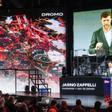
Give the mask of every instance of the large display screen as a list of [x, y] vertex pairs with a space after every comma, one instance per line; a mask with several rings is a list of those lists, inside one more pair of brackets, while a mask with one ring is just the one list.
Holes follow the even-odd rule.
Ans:
[[[12, 69], [12, 71], [7, 71], [7, 73], [2, 70], [1, 69], [0, 83], [3, 83], [4, 80], [4, 87], [0, 86], [0, 89], [4, 91], [5, 92], [13, 92], [15, 91], [10, 88], [14, 88], [11, 86], [14, 85], [14, 80], [12, 80], [14, 77], [13, 73], [13, 69], [38, 69], [43, 75], [47, 82], [49, 87], [52, 88], [51, 92], [59, 92], [59, 78], [61, 75], [61, 73], [63, 65], [66, 66], [65, 64], [66, 54], [66, 26], [65, 15], [64, 11], [58, 8], [58, 10], [50, 9], [36, 9], [31, 11], [19, 13], [17, 10], [15, 14], [11, 12], [6, 14], [5, 13], [0, 15], [0, 68], [3, 69]], [[19, 80], [17, 85], [19, 85], [18, 88], [19, 90], [23, 91], [26, 84], [25, 81], [28, 75], [26, 71], [20, 71], [16, 73]], [[8, 82], [10, 83], [11, 87], [7, 88], [7, 84], [5, 83], [4, 79], [6, 79], [10, 77], [10, 78]], [[22, 75], [22, 79], [20, 78]]]
[[[78, 68], [78, 72], [82, 72], [80, 73], [75, 73], [78, 74], [86, 74], [86, 73], [91, 71], [91, 68], [93, 68], [94, 73], [92, 74], [100, 74], [102, 73], [98, 73], [99, 72], [95, 69], [100, 69], [97, 67], [102, 67], [100, 66], [99, 65], [99, 61], [101, 62], [100, 64], [101, 66], [102, 61], [100, 60], [99, 59], [100, 55], [102, 58], [102, 55], [103, 53], [99, 51], [94, 53], [91, 53], [90, 50], [90, 46], [93, 47], [96, 41], [97, 42], [104, 42], [104, 41], [104, 40], [100, 40], [96, 33], [95, 36], [94, 33], [94, 32], [101, 28], [102, 26], [101, 18], [101, 14], [105, 12], [110, 12], [111, 14], [111, 9], [102, 9], [98, 10], [84, 11], [73, 12], [73, 37], [74, 41], [73, 48], [73, 55], [75, 59], [75, 67]], [[111, 38], [112, 36], [112, 29], [111, 29], [108, 37]], [[108, 55], [103, 55], [104, 57], [104, 62]], [[102, 37], [104, 38], [103, 36], [107, 34], [106, 33], [103, 33], [98, 35], [103, 35]], [[111, 45], [107, 48], [110, 49], [111, 49]], [[110, 39], [106, 39], [105, 41], [108, 41]], [[103, 19], [104, 19], [108, 16], [105, 17], [104, 15]], [[112, 19], [111, 15], [110, 18], [111, 19]], [[94, 64], [96, 61], [96, 65]], [[106, 42], [107, 45], [108, 42]], [[93, 36], [95, 37], [94, 39]], [[93, 65], [90, 64], [92, 63]], [[107, 22], [106, 24], [108, 24]], [[97, 63], [98, 61], [98, 65]], [[96, 72], [97, 71], [97, 73]]]

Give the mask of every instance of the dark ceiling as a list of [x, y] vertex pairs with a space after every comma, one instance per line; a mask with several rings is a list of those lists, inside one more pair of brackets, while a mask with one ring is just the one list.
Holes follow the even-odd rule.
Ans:
[[83, 10], [84, 8], [84, 10], [89, 9], [93, 9], [98, 8], [96, 9], [101, 8], [112, 8], [112, 0], [2, 0], [3, 2], [3, 4], [2, 8], [31, 8], [44, 7], [51, 6], [49, 7], [60, 6], [68, 7], [70, 9], [77, 9], [75, 10], [79, 9]]

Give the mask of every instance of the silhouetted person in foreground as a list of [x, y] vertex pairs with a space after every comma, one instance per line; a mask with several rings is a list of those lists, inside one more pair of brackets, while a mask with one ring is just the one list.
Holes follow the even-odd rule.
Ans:
[[91, 112], [101, 112], [101, 102], [100, 101], [96, 101], [94, 105], [94, 108], [89, 111]]
[[69, 107], [68, 109], [68, 105], [66, 101], [62, 101], [58, 112], [70, 112]]
[[50, 106], [48, 108], [47, 112], [58, 112], [57, 106], [55, 105], [57, 105], [57, 101], [56, 100], [52, 100]]
[[85, 109], [83, 107], [81, 103], [81, 100], [79, 99], [76, 100], [76, 105], [73, 107], [72, 112], [85, 112]]

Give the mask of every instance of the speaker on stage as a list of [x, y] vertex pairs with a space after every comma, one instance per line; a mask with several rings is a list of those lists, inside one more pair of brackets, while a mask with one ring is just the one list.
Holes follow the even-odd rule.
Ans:
[[66, 67], [64, 65], [62, 68], [62, 76], [65, 77], [66, 77], [67, 73]]
[[32, 94], [36, 94], [36, 87], [35, 86], [31, 86], [31, 92]]
[[28, 94], [30, 93], [29, 86], [27, 84], [25, 87], [25, 93]]

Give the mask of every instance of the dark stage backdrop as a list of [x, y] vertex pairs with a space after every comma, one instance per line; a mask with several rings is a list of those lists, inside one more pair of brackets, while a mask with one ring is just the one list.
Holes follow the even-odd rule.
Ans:
[[[59, 78], [62, 74], [61, 73], [63, 65], [66, 66], [66, 22], [65, 15], [66, 15], [63, 9], [59, 8], [47, 8], [45, 9], [20, 10], [15, 10], [1, 11], [0, 14], [0, 68], [3, 69], [30, 69], [35, 68], [39, 70], [43, 75], [50, 88], [52, 88], [52, 92], [59, 92]], [[13, 71], [9, 71], [5, 72], [4, 71], [0, 71], [0, 90], [3, 90], [3, 92], [14, 92], [14, 75]], [[24, 71], [18, 71], [17, 74], [18, 81], [17, 82], [19, 92], [20, 90], [24, 90], [24, 88], [27, 83], [28, 73]], [[4, 83], [4, 87], [2, 86]]]

